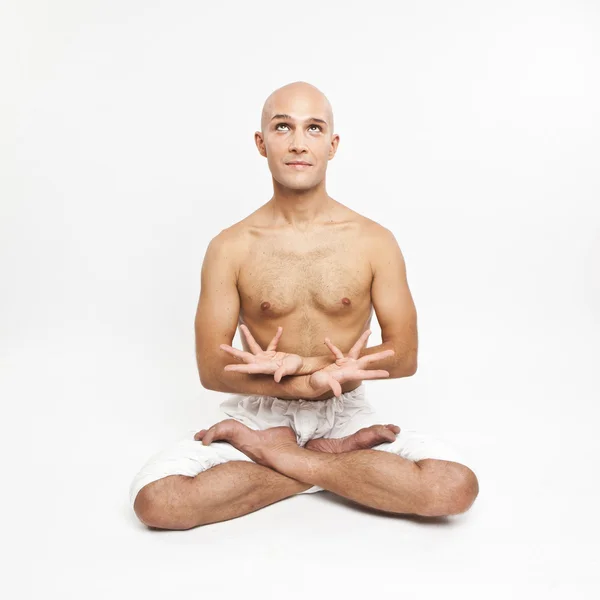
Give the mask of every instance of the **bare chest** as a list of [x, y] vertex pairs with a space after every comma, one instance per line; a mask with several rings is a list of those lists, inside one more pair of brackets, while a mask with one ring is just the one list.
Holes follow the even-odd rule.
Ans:
[[357, 245], [353, 247], [350, 239], [341, 244], [339, 240], [335, 243], [324, 243], [310, 247], [290, 243], [286, 244], [258, 243], [253, 245], [242, 261], [239, 272], [238, 283], [242, 313], [249, 317], [278, 319], [299, 311], [313, 311], [330, 315], [342, 315], [364, 310], [370, 303], [370, 291], [372, 276], [370, 264], [367, 258]]

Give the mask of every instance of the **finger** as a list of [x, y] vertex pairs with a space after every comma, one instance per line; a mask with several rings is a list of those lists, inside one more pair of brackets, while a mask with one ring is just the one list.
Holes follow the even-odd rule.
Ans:
[[203, 436], [202, 440], [202, 444], [206, 446], [211, 444], [212, 441], [215, 436], [215, 426], [214, 426], [210, 428], [209, 428], [205, 434]]
[[371, 329], [367, 329], [359, 338], [353, 346], [348, 353], [348, 357], [350, 357], [354, 359], [358, 359], [360, 355], [360, 352], [366, 343], [367, 340], [371, 333]]
[[385, 370], [356, 370], [351, 377], [354, 379], [372, 379], [385, 378], [389, 377], [389, 372]]
[[219, 347], [228, 353], [233, 356], [245, 362], [249, 362], [254, 359], [254, 355], [248, 352], [242, 351], [227, 345], [223, 344]]
[[194, 435], [194, 440], [198, 441], [202, 439], [204, 436], [207, 430], [206, 429], [202, 429]]
[[262, 352], [262, 348], [258, 344], [250, 332], [250, 331], [246, 325], [242, 324], [240, 328], [244, 334], [248, 342], [248, 344], [254, 354], [258, 354], [258, 353]]
[[396, 434], [392, 431], [386, 427], [383, 427], [382, 434], [383, 435], [391, 442], [392, 442], [396, 440]]
[[394, 355], [396, 351], [389, 349], [391, 350], [387, 350], [364, 356], [359, 359], [361, 368], [363, 368], [369, 364], [378, 360], [380, 360]]
[[202, 440], [203, 445], [210, 445], [212, 442], [224, 440], [229, 442], [232, 434], [231, 429], [228, 425], [226, 421], [221, 421], [208, 429]]
[[340, 349], [336, 347], [336, 346], [332, 344], [329, 338], [325, 338], [325, 343], [337, 359], [341, 359], [345, 357], [344, 356]]
[[272, 351], [276, 350], [277, 345], [280, 338], [282, 334], [283, 328], [279, 326], [277, 332], [269, 344], [267, 348], [267, 351]]
[[265, 364], [253, 363], [251, 364], [236, 364], [226, 365], [224, 368], [225, 371], [239, 372], [243, 373], [258, 374], [272, 374], [276, 368], [274, 365], [267, 363]]
[[274, 378], [275, 382], [279, 383], [281, 380], [283, 376], [287, 375], [286, 368], [282, 366], [275, 371]]
[[342, 389], [340, 383], [334, 378], [330, 376], [329, 380], [329, 384], [335, 396], [337, 397], [341, 396], [342, 392]]

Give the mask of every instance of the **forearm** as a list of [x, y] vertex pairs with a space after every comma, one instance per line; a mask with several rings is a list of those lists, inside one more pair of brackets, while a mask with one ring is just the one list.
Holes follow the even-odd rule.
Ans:
[[363, 349], [360, 353], [360, 357], [391, 349], [396, 353], [393, 356], [387, 357], [370, 364], [368, 368], [387, 370], [390, 374], [390, 379], [411, 376], [416, 372], [417, 366], [417, 354], [415, 350], [411, 351], [407, 350], [402, 351], [398, 344], [395, 344], [391, 341], [387, 341], [379, 345]]
[[225, 361], [211, 370], [211, 374], [201, 377], [202, 386], [208, 389], [225, 393], [270, 396], [292, 400], [301, 398], [311, 400], [315, 392], [308, 386], [309, 375], [288, 376], [283, 378], [279, 383], [275, 382], [273, 375], [255, 374], [249, 374], [232, 371], [225, 371], [224, 367], [229, 361]]
[[[379, 345], [365, 348], [360, 353], [360, 357], [391, 349], [395, 351], [394, 355], [390, 357], [384, 358], [371, 365], [370, 368], [386, 370], [390, 373], [390, 378], [397, 378], [411, 376], [416, 372], [417, 362], [417, 352], [408, 350], [401, 351], [399, 345], [391, 341], [387, 341]], [[322, 355], [324, 356], [304, 357], [302, 367], [297, 375], [309, 375], [334, 363], [336, 358], [332, 355]]]

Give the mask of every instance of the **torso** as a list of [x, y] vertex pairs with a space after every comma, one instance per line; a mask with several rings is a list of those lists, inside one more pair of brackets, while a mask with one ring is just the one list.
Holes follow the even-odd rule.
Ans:
[[[326, 336], [345, 354], [370, 324], [372, 313], [371, 293], [372, 273], [367, 232], [372, 233], [374, 222], [341, 205], [333, 221], [313, 226], [308, 233], [295, 231], [290, 227], [272, 227], [261, 217], [260, 210], [229, 229], [240, 243], [236, 243], [237, 281], [240, 303], [239, 323], [245, 323], [261, 347], [265, 349], [281, 325], [284, 330], [276, 350], [307, 356], [333, 355], [323, 341]], [[354, 389], [359, 385], [353, 382], [343, 385], [343, 391]], [[246, 339], [241, 335], [243, 346], [248, 351]]]

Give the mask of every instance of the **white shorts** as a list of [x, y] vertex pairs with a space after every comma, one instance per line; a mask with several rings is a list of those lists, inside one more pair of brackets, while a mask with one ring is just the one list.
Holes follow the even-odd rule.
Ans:
[[[354, 390], [322, 401], [299, 400], [286, 400], [275, 397], [250, 395], [231, 395], [219, 404], [224, 418], [234, 418], [254, 430], [262, 430], [278, 426], [289, 426], [295, 431], [299, 445], [303, 446], [313, 438], [341, 438], [374, 424], [385, 424], [367, 400], [364, 384]], [[216, 441], [207, 446], [194, 439], [194, 434], [201, 429], [207, 429], [215, 423], [211, 423], [189, 430], [184, 438], [151, 457], [134, 478], [130, 486], [130, 500], [132, 507], [138, 493], [145, 485], [170, 475], [181, 475], [193, 477], [210, 468], [229, 461], [254, 461], [226, 441]], [[459, 451], [451, 445], [438, 438], [412, 430], [401, 429], [394, 442], [384, 442], [371, 449], [395, 453], [404, 458], [415, 462], [427, 458], [451, 461], [466, 464]], [[324, 490], [317, 485], [299, 493], [312, 493]]]

